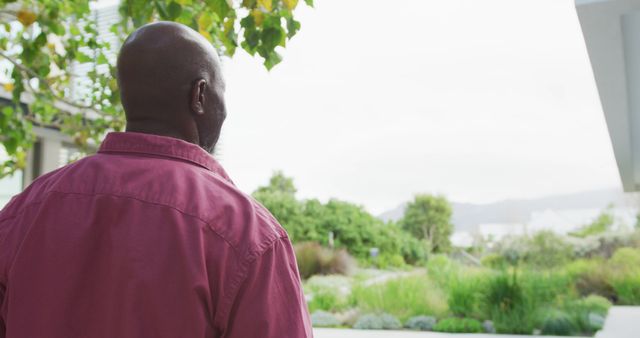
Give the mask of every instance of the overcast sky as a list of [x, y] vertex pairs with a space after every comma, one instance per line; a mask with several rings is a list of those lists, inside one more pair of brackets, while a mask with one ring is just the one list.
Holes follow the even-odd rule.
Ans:
[[316, 0], [316, 8], [299, 10], [302, 29], [286, 48], [283, 63], [268, 73], [259, 62], [240, 51], [233, 60], [225, 60], [229, 112], [218, 156], [238, 185], [248, 193], [267, 181], [274, 169], [294, 177], [300, 197], [325, 199], [333, 197], [359, 203], [376, 214], [392, 208], [418, 193], [442, 193], [454, 201], [483, 203], [510, 198], [526, 198], [620, 186], [616, 165], [573, 2], [569, 0], [459, 0], [433, 1], [411, 0]]

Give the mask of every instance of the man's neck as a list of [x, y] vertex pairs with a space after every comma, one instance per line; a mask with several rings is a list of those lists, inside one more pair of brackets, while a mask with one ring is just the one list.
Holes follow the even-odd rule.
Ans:
[[164, 123], [156, 121], [148, 120], [135, 120], [133, 121], [127, 121], [126, 130], [128, 132], [133, 132], [156, 135], [161, 136], [171, 137], [183, 140], [187, 142], [192, 143], [198, 145], [198, 140], [192, 137], [189, 137], [180, 132], [174, 127], [169, 127]]

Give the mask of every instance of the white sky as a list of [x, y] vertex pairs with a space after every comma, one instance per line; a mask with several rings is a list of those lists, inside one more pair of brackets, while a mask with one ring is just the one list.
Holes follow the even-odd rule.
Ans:
[[[270, 72], [240, 49], [233, 60], [225, 60], [229, 114], [217, 156], [240, 188], [248, 192], [265, 183], [275, 169], [295, 178], [300, 197], [327, 199], [333, 197], [361, 204], [376, 214], [395, 207], [418, 193], [442, 193], [454, 201], [483, 203], [510, 198], [526, 198], [620, 186], [617, 170], [579, 25], [572, 0], [316, 0], [316, 9], [307, 9], [301, 2], [298, 16], [303, 28], [284, 51], [285, 61]], [[106, 6], [115, 0], [100, 0]]]
[[298, 10], [302, 29], [288, 45], [283, 63], [268, 73], [259, 62], [240, 50], [234, 59], [225, 61], [229, 113], [218, 157], [239, 186], [248, 193], [267, 181], [274, 169], [294, 177], [300, 197], [337, 198], [359, 203], [376, 214], [392, 208], [419, 192], [442, 193], [454, 201], [483, 203], [508, 198], [523, 198], [620, 186], [616, 165], [575, 10], [572, 0], [393, 0], [316, 0], [316, 8]]

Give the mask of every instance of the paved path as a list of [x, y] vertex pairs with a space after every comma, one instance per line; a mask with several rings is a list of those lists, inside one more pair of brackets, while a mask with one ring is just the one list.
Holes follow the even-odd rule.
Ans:
[[[525, 336], [498, 334], [451, 334], [432, 332], [397, 331], [386, 331], [364, 330], [336, 329], [314, 329], [314, 338], [521, 338], [534, 337], [532, 336]], [[546, 338], [555, 338], [552, 336], [543, 336]], [[555, 337], [558, 338], [568, 338], [566, 337]]]
[[[317, 338], [515, 338], [534, 337], [530, 336], [483, 334], [451, 334], [431, 332], [391, 331], [360, 330], [340, 329], [314, 329], [314, 337]], [[629, 306], [614, 306], [610, 310], [606, 320], [604, 328], [596, 334], [596, 338], [640, 338], [640, 306], [633, 307]], [[549, 335], [544, 338], [554, 338]]]
[[636, 338], [640, 337], [640, 306], [614, 306], [609, 311], [603, 330], [602, 330], [596, 334], [596, 338]]
[[410, 271], [406, 271], [394, 272], [386, 273], [366, 280], [363, 284], [364, 287], [384, 283], [390, 280], [408, 277], [421, 275], [426, 274], [426, 270], [418, 268]]

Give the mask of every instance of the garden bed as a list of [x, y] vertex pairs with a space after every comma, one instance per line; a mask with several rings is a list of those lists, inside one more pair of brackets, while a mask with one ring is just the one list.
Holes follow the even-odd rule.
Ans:
[[[622, 249], [607, 261], [593, 260], [578, 260], [555, 269], [534, 269], [530, 267], [507, 267], [503, 268], [471, 267], [454, 262], [443, 256], [435, 256], [428, 262], [426, 270], [421, 269], [411, 272], [396, 272], [397, 278], [379, 278], [383, 273], [356, 273], [353, 277], [337, 276], [315, 276], [305, 282], [305, 289], [313, 322], [315, 327], [334, 327], [379, 330], [408, 330], [459, 333], [494, 333], [528, 335], [592, 336], [602, 327], [613, 300], [625, 304], [632, 304], [637, 301], [638, 286], [635, 271], [629, 272], [627, 267], [640, 257], [639, 250]], [[378, 278], [382, 282], [370, 284], [372, 278]]]

